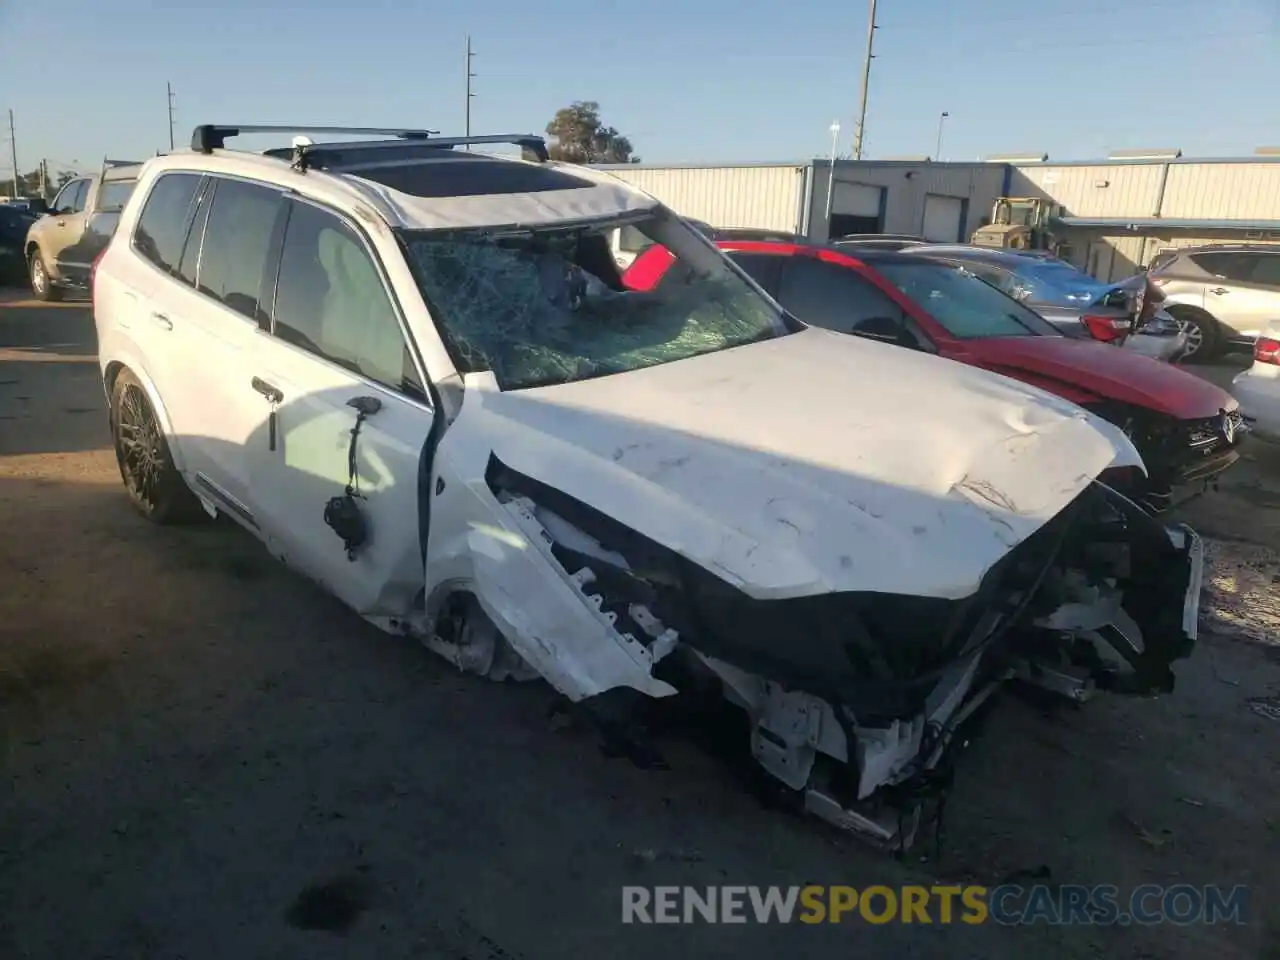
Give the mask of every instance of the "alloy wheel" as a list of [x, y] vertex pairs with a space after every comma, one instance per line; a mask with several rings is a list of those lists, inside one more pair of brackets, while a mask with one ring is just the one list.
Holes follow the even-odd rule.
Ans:
[[123, 478], [132, 493], [142, 502], [153, 507], [157, 504], [160, 483], [164, 466], [163, 438], [148, 399], [140, 388], [130, 383], [121, 393], [116, 428], [116, 452]]
[[1204, 344], [1204, 330], [1197, 321], [1185, 319], [1180, 319], [1175, 321], [1178, 327], [1186, 336], [1186, 342], [1181, 354], [1177, 359], [1184, 362], [1200, 352]]
[[47, 275], [40, 256], [36, 253], [31, 260], [31, 282], [33, 290], [38, 296], [43, 296], [47, 289], [48, 281]]

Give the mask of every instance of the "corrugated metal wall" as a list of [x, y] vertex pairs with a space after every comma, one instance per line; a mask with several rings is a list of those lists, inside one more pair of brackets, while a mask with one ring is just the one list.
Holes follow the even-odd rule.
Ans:
[[1161, 216], [1168, 218], [1202, 218], [1248, 220], [1280, 220], [1280, 164], [1270, 162], [1221, 164], [1205, 163], [1179, 163], [1170, 165], [1168, 182]]
[[[1069, 216], [1084, 218], [1213, 220], [1280, 221], [1280, 164], [1270, 160], [1244, 161], [1163, 162], [1155, 161], [1113, 164], [1037, 164], [1014, 167], [1010, 182], [1010, 195], [1041, 196], [1063, 206]], [[1244, 240], [1264, 243], [1266, 238], [1235, 229], [1183, 231], [1145, 229], [1136, 233], [1117, 233], [1114, 227], [1068, 229], [1064, 235], [1074, 248], [1071, 259], [1083, 268], [1095, 263], [1102, 267], [1102, 279], [1120, 279], [1147, 265], [1159, 251], [1172, 247]], [[1089, 253], [1099, 243], [1111, 248], [1110, 256]]]
[[799, 232], [805, 167], [788, 164], [709, 167], [683, 167], [609, 166], [601, 168], [653, 196], [682, 215], [698, 219], [720, 228], [756, 228]]
[[1015, 167], [1010, 182], [1010, 196], [1043, 197], [1065, 207], [1072, 217], [1150, 217], [1156, 215], [1163, 167], [1159, 164], [1055, 166], [1047, 164], [1030, 167]]
[[[995, 198], [1001, 194], [1006, 168], [1004, 164], [916, 163], [897, 161], [843, 161], [836, 164], [836, 182], [853, 182], [887, 188], [883, 232], [920, 234], [923, 226], [926, 197], [932, 195], [962, 199], [968, 202], [964, 233], [967, 238], [989, 214]], [[810, 237], [821, 240], [827, 238], [825, 227], [825, 208], [829, 166], [821, 163], [815, 167], [810, 220]]]

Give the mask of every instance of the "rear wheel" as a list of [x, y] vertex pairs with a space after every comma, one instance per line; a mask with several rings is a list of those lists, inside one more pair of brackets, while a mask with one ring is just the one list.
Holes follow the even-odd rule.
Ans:
[[1187, 336], [1187, 345], [1178, 362], [1187, 363], [1205, 363], [1214, 358], [1218, 351], [1220, 338], [1217, 323], [1211, 315], [1204, 311], [1193, 307], [1181, 305], [1173, 305], [1166, 308], [1180, 328]]
[[29, 260], [29, 272], [32, 292], [37, 299], [47, 302], [60, 301], [64, 292], [53, 284], [47, 268], [44, 264], [41, 251], [37, 248], [32, 251]]
[[160, 524], [188, 522], [205, 516], [202, 507], [173, 463], [167, 440], [145, 390], [134, 374], [126, 368], [119, 373], [113, 385], [111, 396], [111, 422], [115, 452], [123, 482], [133, 505], [146, 518]]

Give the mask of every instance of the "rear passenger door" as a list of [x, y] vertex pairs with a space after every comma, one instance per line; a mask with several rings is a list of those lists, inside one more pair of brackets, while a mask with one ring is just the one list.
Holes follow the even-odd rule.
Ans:
[[1280, 253], [1242, 251], [1234, 252], [1196, 254], [1194, 258], [1200, 266], [1215, 275], [1215, 280], [1205, 285], [1204, 308], [1227, 327], [1227, 334], [1254, 337], [1264, 330], [1270, 320], [1280, 318]]
[[[202, 181], [189, 220], [191, 226], [177, 263], [164, 265], [168, 276], [158, 280], [153, 294], [149, 322], [156, 336], [168, 339], [166, 354], [171, 363], [170, 420], [195, 492], [247, 525], [257, 526], [250, 504], [246, 443], [266, 418], [250, 383], [259, 323], [266, 324], [266, 307], [261, 305], [269, 251], [284, 208], [283, 191], [266, 185], [222, 177], [207, 177]], [[176, 196], [173, 203], [180, 208], [184, 197]]]
[[[254, 513], [273, 551], [313, 578], [365, 616], [404, 616], [423, 585], [424, 559], [419, 536], [419, 511], [427, 509], [429, 478], [419, 483], [423, 452], [434, 420], [419, 357], [373, 247], [354, 223], [321, 206], [296, 198], [290, 200], [281, 242], [269, 336], [259, 337], [242, 386], [253, 393], [261, 426], [246, 444]], [[350, 550], [335, 527], [342, 523], [325, 509], [336, 497], [341, 505], [349, 483], [354, 505], [367, 529], [367, 542]], [[379, 408], [361, 421], [352, 447], [358, 412], [353, 403]]]

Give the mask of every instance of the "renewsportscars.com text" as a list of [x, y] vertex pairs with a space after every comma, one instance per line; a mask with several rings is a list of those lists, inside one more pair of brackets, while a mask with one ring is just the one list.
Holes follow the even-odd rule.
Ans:
[[1114, 885], [1063, 885], [1053, 887], [1010, 885], [994, 887], [947, 885], [867, 886], [721, 886], [717, 887], [627, 886], [622, 888], [622, 922], [628, 924], [753, 923], [798, 923], [937, 924], [1068, 925], [1241, 924], [1247, 922], [1249, 890], [1243, 886], [1144, 885], [1124, 894]]

